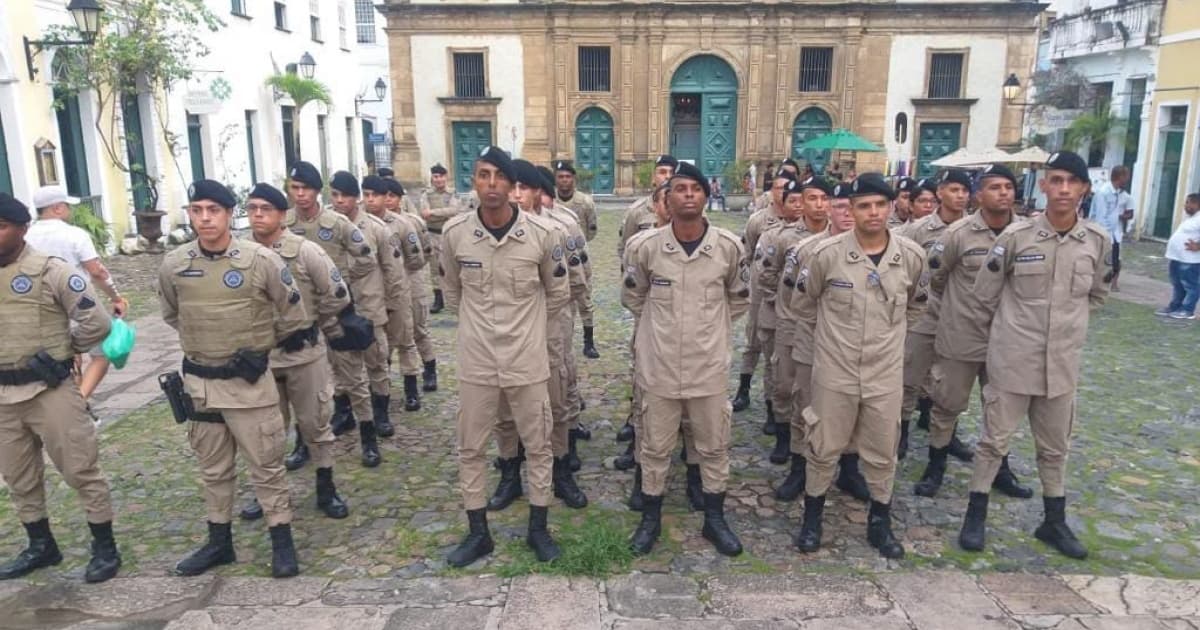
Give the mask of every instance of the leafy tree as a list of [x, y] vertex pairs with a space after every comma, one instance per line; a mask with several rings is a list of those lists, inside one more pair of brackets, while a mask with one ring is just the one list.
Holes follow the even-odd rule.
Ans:
[[1066, 149], [1075, 151], [1084, 146], [1091, 148], [1103, 147], [1109, 137], [1122, 131], [1125, 126], [1125, 122], [1113, 112], [1108, 101], [1101, 101], [1096, 107], [1074, 119], [1065, 131], [1063, 144]]
[[[321, 103], [327, 106], [332, 106], [332, 98], [328, 87], [319, 81], [304, 78], [291, 72], [270, 76], [264, 84], [288, 96], [293, 101], [297, 118], [306, 105], [313, 102]], [[296, 152], [295, 159], [299, 160], [300, 146], [300, 134], [299, 123], [294, 123], [293, 128], [293, 146]]]

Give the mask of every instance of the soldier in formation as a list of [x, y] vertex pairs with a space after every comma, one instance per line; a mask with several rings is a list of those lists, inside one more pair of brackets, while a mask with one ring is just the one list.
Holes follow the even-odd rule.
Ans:
[[[598, 231], [596, 210], [594, 201], [590, 195], [578, 190], [576, 186], [576, 170], [572, 162], [565, 160], [558, 160], [554, 166], [556, 193], [556, 201], [574, 212], [588, 242], [594, 239]], [[594, 360], [600, 356], [595, 346], [594, 337], [594, 310], [590, 288], [591, 276], [591, 266], [585, 260], [584, 268], [589, 284], [589, 290], [571, 303], [578, 312], [582, 321], [584, 340], [583, 355]]]
[[[460, 212], [453, 190], [447, 188], [447, 169], [440, 164], [435, 164], [430, 170], [430, 181], [431, 187], [422, 192], [418, 205], [420, 216], [426, 223], [433, 249], [434, 260], [441, 260], [442, 234], [445, 223]], [[432, 273], [434, 300], [430, 310], [434, 314], [441, 312], [444, 307], [444, 295], [442, 287], [442, 276]]]

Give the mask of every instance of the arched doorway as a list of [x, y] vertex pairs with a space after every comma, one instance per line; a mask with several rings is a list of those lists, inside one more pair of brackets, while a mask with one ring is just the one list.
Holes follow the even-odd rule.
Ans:
[[815, 173], [822, 173], [829, 162], [832, 152], [828, 150], [821, 151], [812, 149], [802, 150], [800, 148], [804, 143], [828, 133], [832, 130], [832, 121], [830, 116], [823, 110], [817, 107], [810, 107], [801, 111], [794, 120], [792, 135], [792, 157], [811, 166]]
[[575, 166], [589, 170], [593, 175], [591, 186], [591, 193], [608, 194], [613, 193], [614, 177], [614, 150], [613, 121], [610, 115], [599, 107], [590, 107], [579, 114], [575, 128]]
[[722, 176], [726, 167], [736, 159], [737, 96], [738, 82], [736, 73], [725, 61], [714, 55], [699, 55], [689, 59], [676, 70], [671, 81], [671, 153], [680, 160], [692, 160], [708, 176]]

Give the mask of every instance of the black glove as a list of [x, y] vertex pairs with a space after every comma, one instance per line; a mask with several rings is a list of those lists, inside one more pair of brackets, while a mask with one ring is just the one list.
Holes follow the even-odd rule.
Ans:
[[266, 372], [269, 366], [267, 354], [243, 349], [236, 352], [232, 361], [232, 366], [237, 376], [253, 384]]
[[357, 314], [354, 310], [353, 305], [349, 305], [339, 315], [339, 323], [343, 330], [343, 335], [335, 339], [330, 339], [329, 346], [336, 351], [364, 351], [375, 341], [374, 325], [371, 321]]

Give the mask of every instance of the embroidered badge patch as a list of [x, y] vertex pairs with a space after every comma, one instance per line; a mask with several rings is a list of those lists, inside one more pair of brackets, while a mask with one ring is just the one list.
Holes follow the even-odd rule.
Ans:
[[317, 233], [318, 238], [323, 241], [331, 241], [334, 235], [332, 229], [326, 228], [320, 228]]
[[223, 276], [223, 282], [226, 287], [232, 289], [240, 288], [244, 283], [244, 276], [239, 270], [228, 270]]
[[22, 295], [29, 293], [32, 290], [33, 284], [32, 280], [27, 276], [23, 275], [19, 275], [14, 277], [10, 284], [10, 288], [15, 294]]
[[71, 275], [68, 280], [68, 286], [73, 292], [80, 293], [86, 289], [86, 282], [80, 275]]

